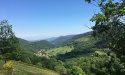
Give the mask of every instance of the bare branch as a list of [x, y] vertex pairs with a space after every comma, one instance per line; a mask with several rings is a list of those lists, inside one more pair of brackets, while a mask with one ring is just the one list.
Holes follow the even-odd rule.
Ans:
[[123, 16], [122, 15], [122, 19], [125, 20], [125, 17]]
[[85, 24], [86, 27], [90, 29], [93, 29], [89, 27]]
[[89, 3], [97, 7], [99, 7], [99, 6], [92, 3]]
[[98, 5], [100, 4], [98, 2], [94, 0]]

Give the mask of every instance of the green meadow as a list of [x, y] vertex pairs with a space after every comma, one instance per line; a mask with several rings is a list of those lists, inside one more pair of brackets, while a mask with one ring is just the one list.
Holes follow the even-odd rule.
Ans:
[[59, 54], [64, 54], [68, 52], [70, 52], [74, 49], [73, 46], [63, 46], [61, 47], [49, 50], [45, 52], [47, 54], [45, 55], [55, 56]]
[[[45, 68], [34, 66], [36, 65], [32, 65], [18, 61], [12, 61], [14, 60], [11, 61], [14, 67], [14, 71], [15, 75], [60, 75], [56, 72]], [[4, 60], [0, 60], [0, 75], [5, 75], [6, 71], [6, 70], [3, 69]]]

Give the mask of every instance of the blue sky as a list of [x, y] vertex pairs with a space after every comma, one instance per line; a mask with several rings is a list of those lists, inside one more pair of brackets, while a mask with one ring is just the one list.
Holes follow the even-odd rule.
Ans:
[[89, 4], [83, 0], [0, 0], [0, 21], [6, 19], [9, 21], [9, 25], [10, 23], [13, 27], [13, 31], [17, 37], [22, 38], [28, 40], [35, 40], [47, 38], [52, 37], [67, 35], [74, 34], [79, 34], [87, 32], [91, 30], [85, 26], [85, 24], [90, 27], [90, 23], [92, 27], [95, 24], [89, 21], [89, 19], [94, 15], [92, 14], [97, 13], [100, 11], [99, 8], [96, 7], [90, 4]]

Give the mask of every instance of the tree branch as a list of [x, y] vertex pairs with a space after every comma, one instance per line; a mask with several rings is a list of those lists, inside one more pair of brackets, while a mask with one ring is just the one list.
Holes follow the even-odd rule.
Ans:
[[100, 7], [92, 3], [89, 3], [97, 7]]

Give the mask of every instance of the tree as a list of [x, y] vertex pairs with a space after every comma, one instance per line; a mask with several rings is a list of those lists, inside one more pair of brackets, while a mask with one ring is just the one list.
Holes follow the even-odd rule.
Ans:
[[42, 67], [42, 63], [38, 62], [36, 65], [39, 67]]
[[95, 51], [97, 52], [93, 53], [92, 57], [89, 59], [91, 59], [90, 63], [91, 61], [91, 67], [90, 68], [91, 72], [96, 74], [97, 75], [125, 75], [125, 67], [123, 62], [122, 64], [119, 58], [117, 58], [116, 54], [112, 52], [112, 53], [109, 54], [111, 55], [107, 55], [105, 52], [99, 51]]
[[31, 64], [31, 59], [30, 61], [29, 57], [25, 57], [27, 58], [24, 58], [23, 62], [30, 64]]
[[94, 16], [89, 20], [93, 22], [94, 20], [95, 22], [95, 26], [92, 27], [93, 31], [93, 34], [92, 35], [97, 38], [101, 38], [107, 41], [108, 47], [113, 51], [116, 53], [117, 53], [117, 55], [121, 57], [123, 55], [125, 55], [125, 49], [124, 51], [125, 47], [125, 17], [124, 19], [125, 15], [125, 2], [124, 0], [120, 0], [116, 2], [115, 0], [107, 0], [109, 1], [103, 0], [84, 0], [87, 1], [87, 2], [92, 4], [93, 2], [93, 1], [97, 3], [97, 5], [95, 4], [93, 5], [100, 7], [101, 11], [101, 13], [95, 14], [94, 15]]
[[56, 71], [59, 73], [61, 74], [59, 75], [63, 75], [67, 74], [67, 69], [63, 66], [55, 66]]
[[86, 75], [81, 68], [77, 67], [78, 66], [73, 66], [71, 70], [70, 75]]
[[45, 60], [43, 64], [44, 66], [45, 64], [46, 68], [53, 70], [54, 70], [54, 68], [57, 64], [58, 66], [58, 63], [56, 59], [54, 58], [50, 58], [52, 59]]
[[17, 52], [19, 50], [18, 37], [17, 39], [12, 30], [12, 25], [9, 25], [7, 20], [4, 20], [0, 22], [0, 55], [1, 53], [4, 57], [5, 58], [9, 58], [10, 56], [14, 56], [10, 54], [13, 52]]

